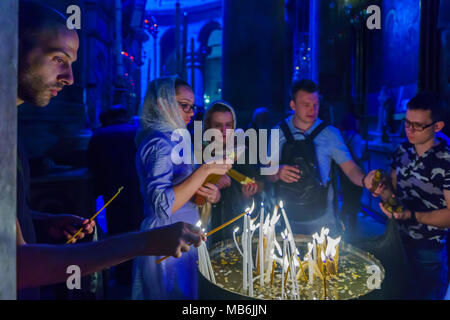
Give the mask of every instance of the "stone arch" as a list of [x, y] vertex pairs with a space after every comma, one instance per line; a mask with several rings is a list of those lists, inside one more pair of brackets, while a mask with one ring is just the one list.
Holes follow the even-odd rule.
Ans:
[[[222, 26], [216, 21], [211, 20], [204, 25], [201, 29], [198, 36], [199, 46], [199, 59], [202, 67], [203, 81], [203, 97], [205, 106], [207, 107], [209, 103], [215, 100], [221, 99], [221, 57], [222, 55], [221, 50]], [[217, 37], [221, 39], [218, 41]]]
[[212, 20], [208, 22], [201, 28], [201, 29], [198, 36], [198, 41], [200, 44], [200, 48], [201, 52], [207, 56], [208, 54], [209, 56], [208, 47], [208, 43], [210, 35], [216, 30], [222, 30], [222, 28], [219, 22]]

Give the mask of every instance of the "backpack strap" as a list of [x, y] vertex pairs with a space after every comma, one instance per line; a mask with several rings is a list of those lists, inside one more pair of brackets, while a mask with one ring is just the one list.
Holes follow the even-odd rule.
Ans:
[[279, 125], [285, 137], [287, 142], [290, 143], [294, 142], [295, 140], [293, 136], [291, 131], [290, 130], [286, 121], [287, 120], [284, 120], [280, 122]]
[[[278, 124], [288, 142], [292, 142], [295, 141], [295, 140], [290, 130], [286, 121], [285, 119]], [[329, 125], [323, 121], [321, 124], [314, 129], [312, 133], [305, 137], [305, 139], [309, 139], [314, 140], [315, 137], [324, 129]]]
[[307, 140], [308, 139], [314, 140], [317, 135], [324, 129], [329, 125], [323, 121], [320, 125], [315, 128], [311, 134], [307, 136]]
[[[314, 146], [314, 150], [315, 150], [315, 146], [313, 142], [316, 136], [317, 136], [321, 133], [323, 129], [325, 129], [329, 125], [325, 122], [323, 122], [317, 126], [305, 139], [306, 139], [312, 142]], [[321, 177], [317, 156], [315, 156], [315, 157], [316, 174], [318, 178], [319, 176], [319, 180], [322, 184]], [[331, 166], [328, 180], [329, 180], [326, 185], [327, 189], [328, 190], [331, 180], [333, 176], [332, 171], [332, 166]]]

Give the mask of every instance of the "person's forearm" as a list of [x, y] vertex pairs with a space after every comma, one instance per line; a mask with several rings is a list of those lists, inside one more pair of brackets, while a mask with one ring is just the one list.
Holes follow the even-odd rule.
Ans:
[[416, 212], [416, 218], [418, 222], [431, 226], [442, 228], [450, 228], [450, 209], [446, 208], [447, 209], [435, 210], [431, 212]]
[[138, 232], [119, 236], [113, 237], [100, 241], [83, 244], [67, 245], [54, 245], [26, 244], [17, 247], [17, 284], [18, 288], [34, 287], [58, 283], [66, 281], [69, 275], [66, 272], [69, 265], [77, 265], [81, 271], [81, 275], [88, 275], [109, 267], [126, 261], [140, 255], [151, 254], [152, 249], [145, 247], [152, 244], [148, 232]]
[[174, 202], [172, 206], [172, 213], [176, 212], [179, 209], [185, 204], [193, 197], [195, 193], [203, 184], [205, 180], [208, 176], [208, 172], [204, 167], [200, 167], [191, 175], [181, 183], [173, 187], [173, 189], [175, 196]]
[[31, 210], [30, 211], [33, 222], [37, 239], [38, 242], [43, 243], [51, 243], [50, 239], [48, 235], [46, 224], [49, 219], [50, 218], [56, 216], [53, 214]]
[[34, 210], [30, 210], [31, 214], [33, 220], [37, 221], [44, 220], [50, 217], [54, 216], [54, 214], [47, 213], [43, 212], [36, 211]]
[[364, 173], [359, 166], [354, 166], [351, 170], [348, 175], [348, 177], [352, 182], [354, 184], [361, 187], [365, 187], [363, 184], [362, 179], [363, 179], [365, 174]]

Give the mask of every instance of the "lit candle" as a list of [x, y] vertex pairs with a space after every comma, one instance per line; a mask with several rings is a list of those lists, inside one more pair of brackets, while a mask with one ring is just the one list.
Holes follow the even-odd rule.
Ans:
[[287, 236], [290, 243], [291, 251], [291, 252], [295, 252], [296, 251], [296, 247], [295, 242], [293, 235], [288, 218], [287, 217], [285, 209], [284, 211], [283, 201], [280, 201], [279, 204], [287, 230], [286, 236]]
[[248, 236], [247, 241], [248, 249], [247, 253], [248, 257], [247, 261], [248, 269], [247, 273], [248, 277], [249, 292], [249, 296], [253, 297], [253, 267], [252, 246], [252, 237], [253, 231], [251, 230], [252, 224], [252, 222], [250, 216], [248, 218], [249, 223], [247, 224], [249, 225], [248, 232]]
[[[202, 274], [209, 280], [209, 277], [206, 264], [205, 262], [206, 262], [204, 258], [203, 245], [204, 243], [202, 242], [198, 249], [199, 269]], [[200, 220], [196, 223], [196, 227], [201, 228], [201, 220]]]
[[323, 276], [323, 280], [324, 294], [324, 300], [327, 300], [326, 282], [326, 267], [324, 262]]
[[[263, 273], [263, 281], [265, 284], [268, 280], [268, 270], [265, 269], [269, 268], [267, 264], [267, 258], [269, 255], [267, 251], [267, 240], [266, 236], [263, 235]], [[264, 230], [266, 230], [265, 228]]]
[[312, 257], [314, 260], [315, 263], [317, 260], [317, 241], [318, 237], [319, 237], [317, 233], [314, 233], [312, 236], [313, 240], [313, 244]]
[[235, 245], [242, 257], [243, 257], [243, 252], [241, 250], [237, 241], [236, 234], [239, 230], [239, 227], [236, 227], [233, 232], [233, 238]]
[[293, 294], [298, 300], [299, 298], [299, 292], [298, 283], [296, 279], [296, 276], [295, 259], [294, 260], [295, 255], [293, 254], [292, 253], [290, 261], [291, 271], [291, 278]]
[[264, 283], [264, 243], [263, 236], [264, 216], [264, 205], [262, 202], [261, 204], [260, 218], [259, 235], [259, 263], [260, 269], [259, 267], [260, 275], [260, 284], [261, 288], [263, 287]]
[[325, 255], [327, 258], [327, 269], [329, 274], [336, 274], [338, 269], [338, 261], [339, 257], [338, 253], [339, 245], [341, 237], [334, 239], [330, 237], [327, 237], [327, 245]]
[[208, 267], [210, 277], [210, 281], [216, 284], [215, 276], [214, 273], [210, 259], [208, 250], [205, 243], [203, 242], [202, 244], [204, 248], [204, 257], [206, 258], [206, 262]]
[[203, 255], [202, 248], [201, 245], [198, 249], [198, 253], [199, 269], [202, 274], [206, 277], [207, 277], [207, 273], [205, 269], [205, 265], [203, 259]]
[[282, 268], [282, 293], [281, 298], [284, 299], [285, 290], [284, 289], [285, 286], [284, 281], [285, 276], [284, 275], [285, 271], [285, 266], [286, 252], [287, 242], [286, 237], [284, 232], [282, 232], [283, 242], [283, 253], [282, 257], [283, 261]]
[[320, 270], [322, 273], [323, 274], [324, 274], [326, 259], [325, 255], [323, 251], [321, 251], [321, 255], [320, 260], [321, 261]]
[[314, 245], [310, 243], [308, 243], [308, 260], [309, 266], [308, 264], [309, 280], [309, 284], [312, 285], [313, 281], [313, 259], [312, 252], [314, 248]]
[[266, 249], [268, 259], [268, 263], [269, 269], [274, 258], [273, 251], [274, 253], [274, 248], [276, 243], [275, 234], [275, 226], [277, 223], [280, 217], [281, 216], [277, 214], [278, 210], [278, 208], [279, 207], [275, 206], [273, 214], [269, 221], [269, 226], [267, 245], [267, 251]]
[[244, 225], [242, 234], [242, 238], [243, 258], [243, 285], [244, 293], [247, 289], [247, 282], [248, 278], [247, 273], [248, 269], [247, 264], [248, 264], [247, 259], [247, 253], [248, 247], [247, 243], [248, 227], [248, 215], [244, 215]]

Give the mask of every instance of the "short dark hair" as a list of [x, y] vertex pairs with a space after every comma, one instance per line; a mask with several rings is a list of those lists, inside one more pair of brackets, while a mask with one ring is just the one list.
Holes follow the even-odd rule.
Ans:
[[410, 110], [426, 110], [424, 111], [431, 110], [431, 117], [433, 122], [444, 121], [445, 117], [445, 111], [442, 104], [443, 103], [438, 94], [431, 92], [420, 92], [410, 100], [407, 104], [407, 109]]
[[52, 30], [66, 26], [67, 18], [60, 12], [48, 6], [29, 0], [21, 0], [19, 4], [19, 29], [18, 27], [19, 34], [19, 52], [25, 53], [33, 48], [38, 44], [40, 40], [38, 36], [40, 33], [46, 30]]
[[301, 79], [303, 80], [298, 80], [294, 81], [291, 87], [291, 99], [294, 100], [298, 91], [304, 91], [310, 93], [318, 92], [320, 90], [319, 89], [316, 83], [309, 79]]

